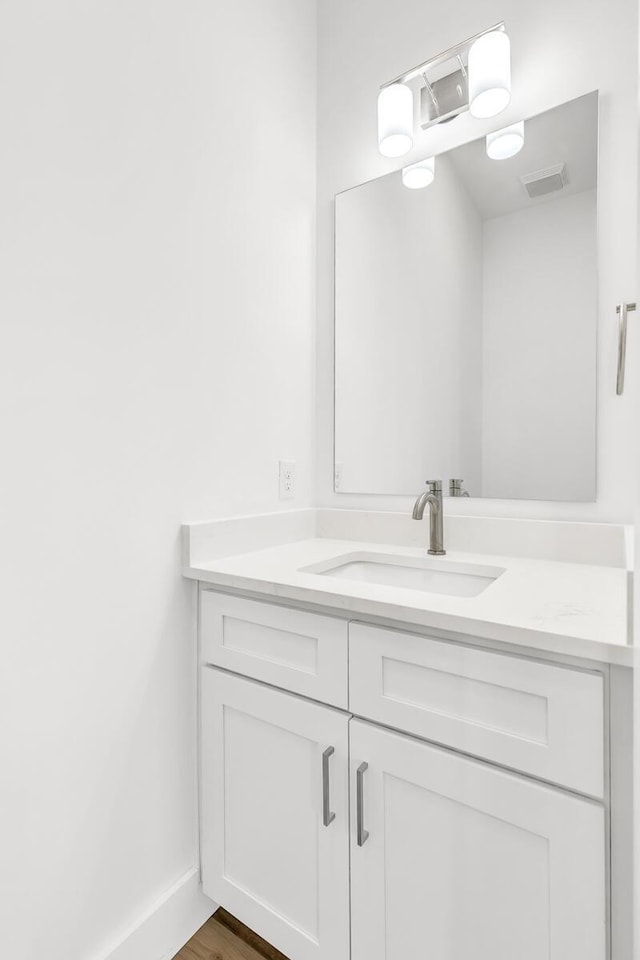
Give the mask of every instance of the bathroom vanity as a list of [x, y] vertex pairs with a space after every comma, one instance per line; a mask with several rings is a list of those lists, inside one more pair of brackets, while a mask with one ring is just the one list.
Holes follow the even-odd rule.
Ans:
[[[485, 136], [422, 161], [429, 174], [418, 186], [400, 169], [339, 193], [335, 202], [335, 492], [396, 497], [421, 493], [411, 515], [347, 510], [312, 510], [185, 527], [184, 573], [198, 582], [201, 761], [201, 858], [203, 891], [293, 960], [638, 960], [633, 943], [633, 698], [635, 654], [631, 639], [631, 556], [629, 531], [618, 525], [478, 518], [460, 515], [467, 498], [593, 502], [596, 498], [598, 353], [598, 93], [594, 92], [519, 122], [520, 147], [497, 163]], [[606, 390], [624, 386], [625, 303], [619, 305], [618, 369], [607, 370]]]
[[201, 755], [201, 865], [203, 891], [293, 960], [401, 960], [418, 956], [457, 960], [632, 960], [632, 711], [634, 652], [628, 633], [629, 571], [628, 531], [611, 525], [447, 517], [448, 556], [426, 556], [426, 525], [401, 515], [329, 510], [307, 510], [184, 527], [184, 573], [197, 581]]

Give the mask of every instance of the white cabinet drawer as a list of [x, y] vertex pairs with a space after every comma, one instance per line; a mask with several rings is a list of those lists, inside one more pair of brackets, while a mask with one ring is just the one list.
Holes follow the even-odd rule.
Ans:
[[599, 798], [604, 794], [604, 683], [602, 674], [590, 673], [357, 623], [350, 624], [350, 711], [361, 716]]
[[346, 621], [252, 600], [202, 590], [200, 596], [200, 629], [202, 657], [204, 661], [323, 702], [346, 708], [348, 700], [348, 625]]

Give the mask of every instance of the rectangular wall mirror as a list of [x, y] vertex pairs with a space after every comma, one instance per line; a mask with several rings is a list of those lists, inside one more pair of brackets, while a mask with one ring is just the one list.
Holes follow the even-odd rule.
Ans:
[[523, 149], [508, 159], [490, 159], [484, 137], [436, 157], [434, 182], [422, 189], [406, 188], [399, 170], [336, 196], [335, 313], [335, 440], [336, 488], [343, 492], [406, 495], [420, 493], [426, 479], [440, 478], [447, 494], [450, 479], [461, 479], [468, 496], [565, 501], [593, 501], [596, 494], [597, 190], [598, 97], [595, 92], [525, 121]]

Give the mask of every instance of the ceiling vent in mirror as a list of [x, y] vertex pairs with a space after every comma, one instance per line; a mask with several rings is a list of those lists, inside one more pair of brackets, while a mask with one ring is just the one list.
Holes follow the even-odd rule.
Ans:
[[568, 184], [568, 178], [566, 164], [563, 162], [526, 175], [521, 176], [520, 179], [530, 198], [534, 199], [541, 196], [563, 189]]

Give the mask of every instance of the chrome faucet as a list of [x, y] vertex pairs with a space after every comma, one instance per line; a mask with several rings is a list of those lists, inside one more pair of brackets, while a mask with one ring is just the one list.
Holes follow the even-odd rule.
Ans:
[[432, 555], [446, 555], [443, 543], [443, 512], [442, 481], [426, 481], [428, 490], [420, 495], [414, 505], [412, 517], [415, 521], [423, 519], [425, 507], [429, 504], [430, 516], [430, 540], [428, 553]]

